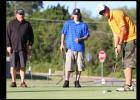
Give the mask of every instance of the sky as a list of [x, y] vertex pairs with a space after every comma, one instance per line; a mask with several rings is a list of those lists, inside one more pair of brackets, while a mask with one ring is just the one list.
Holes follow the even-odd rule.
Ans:
[[106, 5], [112, 9], [113, 9], [126, 6], [128, 8], [136, 8], [137, 2], [135, 1], [76, 1], [76, 4], [75, 1], [46, 1], [42, 2], [44, 3], [44, 8], [45, 10], [48, 6], [52, 5], [55, 6], [59, 3], [62, 7], [64, 4], [65, 8], [69, 7], [68, 8], [70, 15], [75, 7], [75, 3], [76, 5], [76, 7], [81, 9], [85, 8], [87, 10], [91, 12], [91, 17], [96, 17], [100, 16], [97, 12], [96, 8], [98, 4], [101, 4], [102, 3]]

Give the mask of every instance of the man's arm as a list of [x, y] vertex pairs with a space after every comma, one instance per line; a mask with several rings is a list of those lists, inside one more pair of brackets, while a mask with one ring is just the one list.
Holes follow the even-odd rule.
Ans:
[[10, 55], [12, 52], [11, 44], [10, 35], [10, 31], [11, 33], [10, 28], [10, 22], [6, 29], [6, 43], [7, 51]]
[[10, 25], [8, 25], [6, 29], [6, 46], [9, 47], [10, 46], [11, 47], [10, 34]]
[[118, 51], [117, 46], [118, 48], [119, 39], [118, 35], [115, 33], [113, 33], [114, 41], [114, 47], [116, 58], [118, 55]]
[[121, 33], [120, 39], [118, 44], [121, 45], [123, 43], [125, 35], [129, 32], [128, 31], [125, 25], [121, 27], [121, 29], [120, 27]]
[[118, 25], [120, 29], [120, 33], [119, 37], [120, 39], [118, 43], [118, 45], [121, 45], [123, 43], [125, 35], [128, 33], [128, 29], [127, 28], [125, 19], [125, 15], [123, 11], [120, 11], [117, 15], [116, 17], [115, 15], [116, 20], [118, 23]]
[[120, 28], [121, 32], [120, 37], [119, 35], [119, 39], [120, 40], [116, 41], [115, 48], [115, 52], [117, 56], [121, 51], [122, 44], [124, 40], [124, 38], [128, 31], [127, 30], [127, 29], [125, 25]]
[[87, 40], [90, 35], [89, 34], [88, 25], [86, 23], [85, 26], [83, 30], [84, 36], [76, 39], [76, 41], [75, 39], [76, 43], [86, 40]]
[[124, 17], [125, 19], [125, 15], [123, 11], [119, 11], [119, 12], [115, 17], [114, 15], [114, 19], [116, 19], [116, 21], [118, 24], [119, 30], [120, 28], [120, 33], [117, 34], [119, 34], [117, 38], [117, 36], [114, 36], [115, 39], [114, 40], [115, 52], [117, 56], [119, 54], [121, 50], [121, 46], [124, 40], [124, 38], [127, 33], [126, 23]]
[[119, 42], [119, 38], [116, 33], [113, 33], [114, 46], [114, 48], [117, 48], [117, 46]]
[[64, 49], [64, 44], [65, 36], [62, 32], [61, 37], [61, 43], [60, 50], [63, 51]]
[[65, 22], [61, 31], [61, 40], [60, 49], [62, 53], [64, 49], [65, 51], [64, 44], [65, 37], [69, 29], [69, 23], [67, 22]]
[[32, 53], [31, 48], [32, 50], [32, 46], [34, 42], [34, 36], [32, 27], [30, 23], [29, 22], [28, 34], [29, 32], [28, 36], [28, 40], [27, 49], [29, 60], [31, 57]]
[[34, 37], [33, 30], [31, 24], [29, 24], [29, 41], [28, 46], [32, 46], [34, 42]]
[[83, 41], [88, 39], [89, 35], [79, 38], [77, 38], [77, 42]]

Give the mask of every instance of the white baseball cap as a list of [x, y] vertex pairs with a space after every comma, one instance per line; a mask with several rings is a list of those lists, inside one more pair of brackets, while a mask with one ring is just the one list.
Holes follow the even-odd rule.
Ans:
[[98, 14], [102, 15], [102, 13], [101, 12], [106, 9], [107, 6], [103, 4], [99, 4], [97, 7], [97, 10]]

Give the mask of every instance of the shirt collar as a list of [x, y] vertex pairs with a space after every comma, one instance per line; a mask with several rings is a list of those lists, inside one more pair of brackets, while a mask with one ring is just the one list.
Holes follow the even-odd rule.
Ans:
[[73, 23], [77, 25], [78, 25], [81, 24], [82, 21], [81, 21], [77, 24], [76, 24], [74, 20], [72, 20], [72, 24]]

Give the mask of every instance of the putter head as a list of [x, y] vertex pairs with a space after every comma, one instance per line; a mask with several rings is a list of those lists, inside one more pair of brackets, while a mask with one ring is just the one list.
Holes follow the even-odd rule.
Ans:
[[107, 92], [112, 92], [112, 90], [107, 90]]

